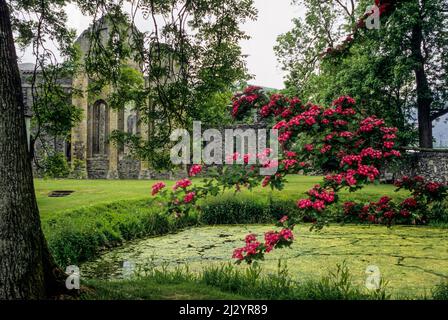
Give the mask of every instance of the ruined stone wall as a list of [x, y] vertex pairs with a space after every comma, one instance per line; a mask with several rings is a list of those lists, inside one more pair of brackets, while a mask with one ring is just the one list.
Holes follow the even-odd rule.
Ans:
[[109, 168], [109, 160], [107, 156], [98, 156], [94, 158], [88, 158], [87, 161], [87, 166], [88, 178], [91, 179], [106, 179], [108, 178]]
[[139, 179], [140, 175], [140, 170], [141, 168], [140, 161], [129, 157], [125, 157], [125, 158], [119, 160], [118, 167], [118, 174], [120, 179]]
[[404, 157], [403, 161], [397, 166], [391, 166], [388, 170], [393, 174], [394, 180], [403, 176], [412, 176], [419, 175], [429, 180], [444, 183], [448, 183], [448, 153], [444, 152], [438, 152], [421, 152], [407, 153]]

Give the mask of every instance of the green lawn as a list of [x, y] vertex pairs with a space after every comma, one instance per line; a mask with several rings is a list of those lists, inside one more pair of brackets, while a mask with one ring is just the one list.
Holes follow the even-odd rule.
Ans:
[[133, 280], [129, 281], [88, 281], [89, 290], [82, 295], [82, 299], [89, 300], [244, 300], [251, 297], [248, 297], [224, 291], [206, 284], [185, 280], [181, 280], [176, 283], [163, 283], [149, 279], [141, 279], [137, 281]]
[[[35, 179], [35, 186], [38, 203], [41, 214], [53, 213], [67, 209], [72, 209], [81, 207], [113, 202], [123, 200], [147, 199], [151, 197], [151, 187], [155, 181], [141, 180], [49, 180]], [[322, 181], [322, 177], [296, 176], [289, 176], [284, 190], [280, 191], [271, 191], [270, 188], [258, 188], [251, 192], [258, 196], [267, 195], [272, 192], [273, 197], [281, 199], [299, 198], [314, 185]], [[341, 193], [343, 197], [363, 199], [376, 199], [385, 194], [395, 196], [394, 187], [390, 185], [370, 185], [360, 191], [349, 195], [347, 191]], [[49, 198], [48, 193], [57, 190], [68, 190], [75, 191], [71, 196], [60, 198]], [[168, 186], [172, 186], [174, 181], [165, 181]], [[400, 192], [398, 195], [404, 197], [404, 193]], [[196, 183], [200, 183], [201, 179], [196, 179]], [[243, 193], [250, 193], [250, 191], [243, 191]]]

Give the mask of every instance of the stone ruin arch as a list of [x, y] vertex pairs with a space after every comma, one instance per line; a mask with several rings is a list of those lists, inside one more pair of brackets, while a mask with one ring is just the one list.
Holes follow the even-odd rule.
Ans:
[[[134, 110], [135, 106], [129, 105], [120, 110], [115, 110], [109, 107], [106, 101], [110, 89], [106, 88], [97, 96], [93, 97], [88, 95], [89, 79], [86, 73], [80, 72], [74, 78], [66, 79], [60, 79], [67, 90], [77, 89], [83, 94], [71, 96], [72, 104], [81, 108], [83, 113], [81, 122], [72, 128], [70, 136], [65, 139], [56, 139], [50, 136], [43, 138], [49, 141], [59, 140], [53, 144], [54, 151], [65, 154], [67, 160], [77, 172], [73, 176], [94, 179], [150, 179], [149, 163], [132, 158], [128, 148], [119, 147], [109, 141], [109, 137], [114, 130], [118, 130], [133, 134], [140, 133], [145, 139], [149, 139], [149, 130], [147, 124], [140, 124], [138, 112]], [[103, 17], [95, 25], [90, 27], [81, 34], [75, 42], [81, 48], [82, 60], [90, 49], [90, 34], [93, 27], [100, 31], [100, 36], [104, 39], [110, 35], [107, 19]], [[25, 64], [21, 66], [22, 84], [27, 110], [32, 115], [32, 107], [30, 74], [34, 69], [34, 65]], [[127, 66], [143, 73], [140, 65], [134, 61], [127, 61]], [[36, 150], [37, 155], [40, 150]]]

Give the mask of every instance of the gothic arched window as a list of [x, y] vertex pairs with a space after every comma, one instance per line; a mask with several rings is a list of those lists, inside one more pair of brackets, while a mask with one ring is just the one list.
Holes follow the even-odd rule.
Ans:
[[92, 108], [91, 117], [92, 130], [91, 131], [91, 152], [92, 156], [99, 155], [103, 155], [107, 154], [108, 125], [109, 117], [108, 108], [105, 102], [100, 100], [95, 103]]

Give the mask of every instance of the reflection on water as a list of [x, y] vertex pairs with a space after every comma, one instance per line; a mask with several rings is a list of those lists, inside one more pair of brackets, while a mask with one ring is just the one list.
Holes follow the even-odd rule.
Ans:
[[[320, 278], [328, 274], [328, 270], [334, 270], [337, 264], [345, 260], [356, 283], [363, 286], [366, 280], [365, 270], [368, 265], [378, 266], [384, 279], [388, 281], [390, 291], [405, 294], [424, 294], [441, 281], [448, 279], [448, 236], [445, 230], [428, 227], [398, 227], [388, 228], [381, 226], [331, 226], [318, 233], [309, 231], [309, 226], [298, 226], [295, 231], [296, 240], [291, 247], [272, 251], [262, 263], [263, 272], [270, 273], [276, 272], [279, 258], [286, 262], [291, 277], [302, 280]], [[264, 232], [272, 229], [271, 225], [211, 226], [187, 229], [178, 233], [131, 242], [106, 252], [94, 260], [81, 265], [81, 276], [89, 278], [115, 279], [128, 278], [135, 274], [142, 274], [154, 267], [172, 268], [187, 265], [190, 271], [200, 271], [206, 266], [232, 261], [231, 256], [234, 248], [244, 246], [244, 236], [249, 233], [256, 233], [261, 241]]]
[[167, 266], [168, 268], [187, 264], [191, 267], [190, 270], [194, 271], [211, 262], [224, 262], [231, 261], [231, 256], [234, 248], [243, 245], [244, 236], [248, 233], [262, 233], [273, 226], [222, 226], [218, 227], [205, 227], [188, 229], [181, 232], [160, 237], [154, 237], [143, 240], [130, 242], [123, 246], [112, 250], [103, 254], [97, 259], [82, 265], [82, 273], [84, 277], [107, 278], [119, 278], [128, 277], [130, 273], [141, 272], [148, 268], [155, 267]]

